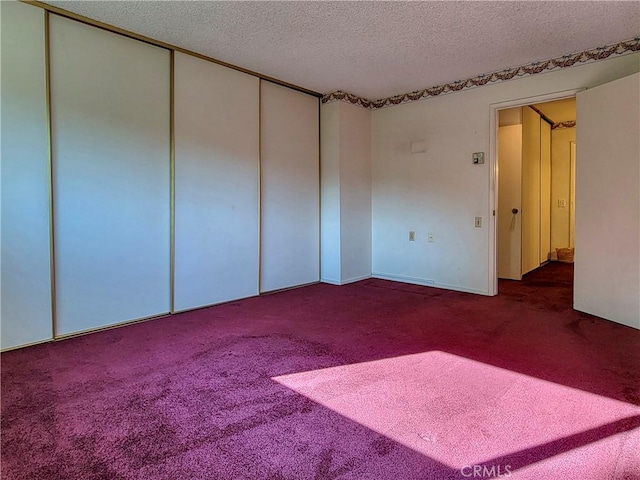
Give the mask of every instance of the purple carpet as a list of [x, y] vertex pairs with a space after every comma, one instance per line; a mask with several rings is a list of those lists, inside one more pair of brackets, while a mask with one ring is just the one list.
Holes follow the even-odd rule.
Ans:
[[372, 279], [341, 287], [319, 284], [2, 354], [1, 478], [6, 479], [450, 479], [485, 478], [605, 480], [640, 479], [640, 331], [571, 310], [572, 265], [553, 263], [527, 275], [522, 282], [500, 282], [500, 296], [486, 297]]

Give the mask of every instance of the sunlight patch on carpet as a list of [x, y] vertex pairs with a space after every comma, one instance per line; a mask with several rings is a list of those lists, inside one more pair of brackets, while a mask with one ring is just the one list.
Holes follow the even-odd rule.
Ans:
[[[557, 446], [562, 444], [562, 439], [640, 414], [640, 408], [623, 402], [479, 362], [441, 351], [431, 351], [398, 357], [272, 377], [280, 384], [382, 435], [456, 469], [505, 457], [554, 442], [558, 456], [567, 455]], [[571, 446], [573, 461], [579, 462], [581, 457], [588, 458], [596, 448], [599, 458], [611, 458], [609, 465], [598, 465], [610, 472], [620, 447], [614, 435], [583, 445]]]

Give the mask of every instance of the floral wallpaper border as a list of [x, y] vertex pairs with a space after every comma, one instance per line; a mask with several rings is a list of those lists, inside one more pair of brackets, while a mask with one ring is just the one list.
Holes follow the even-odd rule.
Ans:
[[576, 126], [576, 121], [570, 120], [572, 121], [566, 121], [558, 123], [556, 123], [551, 126], [552, 130], [557, 129], [572, 128]]
[[481, 86], [491, 83], [510, 80], [514, 78], [537, 74], [554, 69], [571, 67], [576, 64], [596, 61], [623, 54], [640, 51], [640, 36], [633, 39], [577, 53], [567, 55], [544, 61], [535, 62], [517, 67], [480, 75], [470, 78], [390, 97], [372, 101], [340, 90], [322, 96], [322, 103], [328, 103], [336, 101], [343, 101], [369, 109], [376, 109], [411, 102], [438, 95]]

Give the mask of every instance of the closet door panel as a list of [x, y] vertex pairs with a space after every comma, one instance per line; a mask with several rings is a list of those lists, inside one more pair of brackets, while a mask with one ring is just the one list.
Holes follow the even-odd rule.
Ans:
[[319, 141], [318, 98], [262, 80], [261, 112], [261, 291], [269, 291], [319, 281]]
[[175, 310], [184, 310], [258, 294], [259, 234], [259, 79], [255, 77], [185, 54], [176, 53], [175, 64]]
[[1, 134], [1, 229], [2, 233], [1, 252], [1, 348], [6, 349], [52, 338], [50, 244], [48, 127], [47, 122], [45, 57], [45, 15], [43, 10], [20, 2], [0, 2], [2, 47]]
[[64, 18], [52, 15], [50, 28], [51, 68], [52, 130], [54, 176], [54, 212], [56, 259], [56, 308], [59, 333], [64, 335], [165, 313], [170, 309], [170, 51]]

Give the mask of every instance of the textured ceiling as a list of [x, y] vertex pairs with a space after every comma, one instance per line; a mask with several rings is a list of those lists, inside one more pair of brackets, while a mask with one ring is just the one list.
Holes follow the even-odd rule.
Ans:
[[53, 5], [122, 28], [321, 93], [343, 90], [370, 99], [387, 97], [539, 60], [544, 60], [633, 38], [640, 34], [640, 2], [580, 1], [500, 1], [496, 2], [464, 1], [389, 2], [375, 1], [337, 2], [324, 1], [260, 2], [132, 1], [47, 1]]

